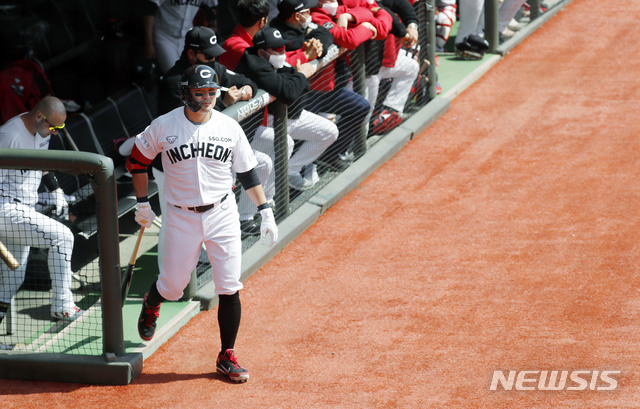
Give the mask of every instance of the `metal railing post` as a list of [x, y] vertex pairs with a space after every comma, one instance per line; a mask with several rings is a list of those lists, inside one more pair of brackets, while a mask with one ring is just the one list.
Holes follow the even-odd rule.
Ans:
[[485, 28], [484, 32], [485, 34], [485, 38], [489, 44], [489, 52], [495, 53], [499, 45], [498, 17], [498, 9], [499, 7], [498, 0], [485, 0]]
[[[365, 96], [365, 52], [364, 45], [359, 45], [352, 53], [352, 72], [353, 90], [360, 95]], [[359, 127], [352, 143], [353, 152], [356, 158], [358, 158], [366, 153], [367, 128], [365, 123], [361, 123]]]
[[112, 159], [104, 157], [105, 162], [103, 171], [94, 174], [94, 186], [96, 201], [96, 211], [98, 223], [98, 246], [103, 250], [99, 253], [101, 280], [102, 284], [101, 289], [103, 325], [103, 349], [105, 353], [113, 353], [116, 357], [125, 354], [123, 335], [123, 324], [121, 294], [121, 270], [119, 262], [119, 244], [118, 239], [119, 235], [116, 184]]
[[536, 19], [541, 16], [540, 9], [541, 4], [540, 0], [531, 0], [529, 1], [530, 9], [530, 21], [534, 21]]
[[288, 146], [287, 123], [287, 105], [276, 100], [271, 104], [269, 112], [274, 115], [274, 140], [275, 160], [274, 164], [275, 178], [275, 200], [276, 204], [275, 215], [276, 220], [280, 221], [285, 218], [290, 214], [290, 201], [288, 175]]
[[427, 77], [429, 81], [428, 86], [428, 99], [431, 100], [435, 98], [437, 94], [436, 89], [436, 67], [435, 63], [436, 49], [436, 25], [435, 27], [436, 11], [435, 0], [424, 0], [424, 7], [419, 7], [419, 30], [420, 54], [420, 63], [422, 64], [425, 60], [429, 62], [429, 67], [427, 71]]

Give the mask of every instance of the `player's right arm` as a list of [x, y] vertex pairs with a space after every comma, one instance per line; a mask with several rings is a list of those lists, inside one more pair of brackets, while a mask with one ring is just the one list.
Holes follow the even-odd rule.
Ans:
[[138, 224], [145, 227], [150, 227], [155, 218], [155, 214], [151, 208], [148, 197], [148, 183], [149, 183], [147, 170], [152, 161], [141, 153], [137, 146], [138, 145], [134, 145], [131, 154], [127, 160], [126, 165], [127, 169], [132, 175], [132, 181], [137, 200], [135, 219]]
[[132, 178], [134, 190], [137, 198], [143, 198], [148, 196], [148, 184], [149, 182], [148, 177], [148, 173], [140, 173], [132, 174]]

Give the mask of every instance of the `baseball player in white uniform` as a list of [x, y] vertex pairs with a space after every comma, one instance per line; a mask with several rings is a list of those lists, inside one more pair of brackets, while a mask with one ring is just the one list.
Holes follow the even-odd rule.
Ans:
[[[38, 189], [42, 180], [56, 202], [54, 213], [58, 216], [68, 216], [68, 205], [53, 173], [44, 173], [39, 170], [22, 170], [0, 169], [0, 239], [21, 265], [13, 272], [4, 263], [0, 263], [0, 322], [4, 316], [12, 298], [24, 281], [26, 265], [30, 247], [48, 249], [48, 264], [52, 285], [50, 314], [53, 319], [75, 320], [83, 311], [74, 304], [71, 288], [72, 275], [71, 262], [74, 239], [72, 232], [63, 224], [37, 211], [34, 207], [38, 201]], [[0, 127], [0, 148], [47, 150], [49, 145], [50, 135], [63, 128], [66, 117], [66, 111], [62, 102], [54, 97], [48, 96], [39, 101], [32, 110], [12, 118]]]
[[196, 0], [184, 1], [162, 0], [146, 0], [144, 15], [145, 54], [147, 58], [155, 58], [162, 73], [167, 72], [179, 59], [183, 49], [185, 36], [188, 30], [193, 27], [193, 20], [201, 6], [205, 6], [211, 8], [217, 6], [218, 0]]
[[234, 171], [262, 215], [261, 232], [262, 240], [269, 239], [271, 246], [277, 239], [278, 231], [273, 212], [268, 205], [255, 168], [257, 162], [244, 132], [236, 121], [213, 108], [220, 91], [215, 70], [205, 65], [195, 65], [186, 70], [181, 82], [184, 107], [177, 108], [157, 118], [138, 136], [126, 166], [132, 174], [138, 202], [135, 218], [140, 225], [149, 227], [155, 217], [147, 198], [148, 179], [147, 168], [156, 155], [160, 154], [165, 175], [165, 194], [167, 214], [162, 219], [166, 227], [160, 276], [145, 295], [138, 325], [139, 334], [143, 340], [150, 340], [154, 335], [161, 302], [165, 300], [178, 300], [189, 282], [192, 270], [196, 267], [203, 242], [212, 266], [215, 292], [219, 297], [218, 318], [222, 348], [217, 359], [217, 372], [237, 382], [247, 381], [250, 373], [238, 364], [233, 349], [240, 321], [241, 309], [238, 291], [244, 287], [240, 281], [242, 252], [239, 216], [232, 189]]
[[455, 40], [456, 45], [461, 44], [470, 35], [477, 35], [482, 37], [484, 34], [484, 0], [460, 0], [458, 9], [459, 15], [459, 25]]

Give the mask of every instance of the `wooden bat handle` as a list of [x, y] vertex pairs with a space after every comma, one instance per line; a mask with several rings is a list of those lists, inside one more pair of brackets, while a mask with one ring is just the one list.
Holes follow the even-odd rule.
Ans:
[[79, 151], [79, 149], [73, 140], [69, 132], [66, 128], [63, 128], [63, 133], [64, 133], [68, 143], [74, 151]]
[[137, 256], [138, 251], [141, 241], [145, 228], [143, 225], [140, 230], [133, 250], [129, 264], [135, 264]]
[[1, 241], [0, 244], [0, 257], [6, 264], [11, 270], [16, 270], [20, 265], [13, 255], [6, 247]]

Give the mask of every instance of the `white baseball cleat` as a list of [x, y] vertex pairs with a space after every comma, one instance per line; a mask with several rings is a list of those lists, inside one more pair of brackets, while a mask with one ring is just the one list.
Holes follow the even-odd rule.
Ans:
[[310, 165], [305, 166], [304, 173], [304, 178], [311, 181], [312, 184], [314, 185], [319, 182], [319, 176], [317, 171], [317, 167], [315, 163], [308, 164]]
[[307, 190], [313, 187], [313, 183], [310, 180], [306, 179], [299, 173], [290, 173], [288, 177], [289, 177], [289, 186], [294, 189], [301, 191]]

